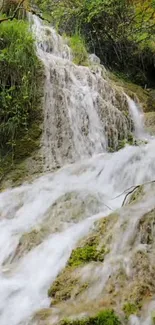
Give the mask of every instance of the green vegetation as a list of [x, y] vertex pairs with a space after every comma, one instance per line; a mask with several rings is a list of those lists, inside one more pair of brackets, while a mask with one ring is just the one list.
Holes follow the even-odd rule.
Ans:
[[98, 246], [96, 243], [92, 243], [90, 244], [86, 244], [85, 246], [76, 248], [72, 253], [68, 263], [69, 267], [70, 266], [76, 267], [85, 263], [87, 263], [93, 261], [103, 261], [104, 259], [104, 257], [107, 252], [104, 246], [103, 246], [99, 251]]
[[129, 145], [134, 145], [134, 143], [135, 145], [133, 136], [131, 133], [128, 135], [128, 139], [119, 140], [118, 143], [117, 151], [118, 150], [119, 150], [123, 148], [128, 144]]
[[3, 176], [7, 170], [11, 168], [15, 161], [19, 161], [31, 154], [34, 149], [40, 144], [36, 141], [40, 138], [41, 130], [40, 125], [42, 120], [41, 111], [42, 83], [42, 67], [35, 53], [34, 41], [27, 23], [23, 21], [15, 19], [12, 21], [3, 22], [0, 27], [0, 108], [0, 156], [1, 166], [0, 175]]
[[97, 316], [85, 318], [74, 320], [70, 320], [66, 319], [61, 322], [61, 325], [121, 325], [121, 323], [118, 317], [113, 310], [104, 310], [100, 312], [96, 315]]
[[126, 76], [126, 79], [129, 79], [143, 86], [146, 84], [150, 87], [155, 86], [155, 70], [154, 66], [155, 52], [155, 39], [154, 35], [155, 27], [155, 8], [153, 0], [139, 0], [135, 1], [127, 0], [66, 0], [54, 1], [44, 0], [43, 2], [39, 0], [35, 0], [36, 3], [44, 13], [50, 15], [52, 21], [61, 33], [65, 32], [70, 36], [76, 34], [77, 29], [84, 36], [90, 51], [94, 52], [101, 58], [101, 62], [109, 68]]
[[133, 314], [137, 314], [139, 308], [138, 307], [138, 306], [129, 302], [127, 303], [123, 306], [123, 310], [127, 318], [129, 318], [129, 316]]
[[84, 40], [80, 35], [81, 34], [76, 33], [76, 34], [72, 36], [69, 38], [68, 39], [69, 46], [71, 47], [73, 56], [73, 61], [75, 64], [82, 65], [88, 65], [88, 54], [86, 48], [86, 46]]
[[[70, 299], [72, 295], [72, 291], [75, 290], [76, 290], [76, 286], [78, 283], [76, 279], [71, 277], [70, 272], [69, 274], [68, 270], [63, 273], [61, 273], [51, 286], [48, 291], [48, 296], [52, 298], [53, 299], [51, 303], [51, 305], [53, 305], [62, 301], [66, 301]], [[78, 292], [81, 291], [79, 285], [78, 286]]]

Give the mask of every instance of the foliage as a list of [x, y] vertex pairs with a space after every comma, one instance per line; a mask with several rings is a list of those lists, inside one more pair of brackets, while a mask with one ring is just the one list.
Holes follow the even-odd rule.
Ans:
[[28, 131], [35, 119], [40, 119], [40, 109], [39, 105], [41, 96], [41, 81], [42, 75], [41, 66], [35, 53], [34, 41], [27, 24], [23, 21], [12, 20], [14, 21], [2, 23], [0, 27], [0, 156], [2, 157], [6, 155], [11, 151], [13, 156], [15, 154], [17, 142], [28, 133]]
[[85, 318], [78, 320], [68, 320], [66, 319], [61, 322], [62, 325], [121, 325], [121, 323], [119, 319], [113, 310], [104, 310], [100, 312], [96, 315], [97, 316]]
[[88, 63], [88, 56], [85, 43], [83, 38], [80, 36], [81, 35], [77, 33], [75, 34], [69, 38], [68, 39], [69, 46], [71, 47], [73, 56], [73, 61], [75, 64], [82, 65], [87, 65]]
[[155, 30], [155, 2], [152, 0], [96, 0], [68, 0], [52, 1], [46, 0], [42, 3], [40, 0], [36, 0], [36, 2], [44, 12], [50, 12], [52, 21], [56, 25], [60, 32], [65, 32], [69, 35], [74, 35], [78, 29], [87, 41], [89, 49], [97, 54], [101, 59], [102, 63], [116, 71], [120, 71], [126, 74], [128, 78], [144, 86], [146, 84], [155, 85], [155, 80], [154, 76], [155, 72], [154, 66], [155, 56], [155, 38], [154, 34]]

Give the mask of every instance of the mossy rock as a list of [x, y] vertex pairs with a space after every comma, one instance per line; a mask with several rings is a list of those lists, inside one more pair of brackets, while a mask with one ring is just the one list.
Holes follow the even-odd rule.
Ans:
[[48, 296], [54, 299], [51, 301], [51, 305], [55, 304], [61, 301], [65, 301], [71, 299], [72, 295], [73, 296], [72, 292], [76, 290], [76, 285], [78, 285], [78, 290], [80, 290], [80, 285], [79, 287], [78, 279], [74, 275], [71, 268], [67, 268], [59, 274], [57, 278], [49, 289], [48, 292]]
[[104, 246], [103, 246], [99, 249], [98, 250], [98, 245], [96, 242], [92, 242], [89, 244], [87, 244], [82, 247], [79, 247], [74, 250], [73, 251], [69, 260], [68, 265], [73, 267], [77, 267], [86, 263], [93, 261], [97, 262], [98, 261], [102, 262], [104, 259], [104, 257], [108, 251], [107, 252]]
[[118, 317], [113, 310], [102, 310], [104, 311], [100, 311], [97, 315], [80, 319], [74, 320], [64, 319], [66, 320], [61, 321], [61, 325], [121, 325], [121, 322]]
[[48, 291], [48, 295], [52, 298], [51, 305], [59, 303], [63, 301], [71, 300], [74, 301], [75, 297], [79, 296], [89, 288], [89, 282], [82, 282], [80, 275], [80, 271], [84, 267], [91, 263], [104, 263], [104, 258], [109, 252], [109, 245], [111, 241], [112, 237], [110, 231], [118, 218], [118, 214], [112, 214], [107, 217], [95, 222], [95, 229], [93, 229], [92, 233], [80, 242], [79, 246], [73, 250], [71, 255], [65, 268], [57, 277], [53, 284], [51, 286]]

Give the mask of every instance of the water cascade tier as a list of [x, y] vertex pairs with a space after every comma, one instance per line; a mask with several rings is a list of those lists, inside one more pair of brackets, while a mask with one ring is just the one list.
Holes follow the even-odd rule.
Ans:
[[78, 66], [74, 64], [71, 50], [61, 36], [57, 34], [53, 28], [42, 24], [38, 17], [33, 16], [33, 30], [36, 36], [37, 42], [37, 52], [45, 67], [44, 123], [43, 150], [44, 164], [45, 170], [49, 170], [53, 167], [61, 166], [67, 163], [74, 162], [80, 159], [90, 157], [95, 154], [104, 152], [109, 148], [114, 151], [118, 146], [119, 140], [128, 139], [134, 127], [132, 121], [133, 116], [131, 115], [130, 106], [132, 107], [132, 101], [128, 101], [127, 97], [122, 90], [114, 87], [108, 78], [106, 70], [101, 66], [95, 63], [90, 63], [90, 67]]

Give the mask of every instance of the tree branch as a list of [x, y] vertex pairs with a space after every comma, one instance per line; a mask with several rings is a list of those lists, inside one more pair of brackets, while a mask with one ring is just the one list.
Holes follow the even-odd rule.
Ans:
[[149, 181], [142, 184], [136, 185], [137, 186], [132, 186], [127, 189], [121, 193], [117, 196], [111, 199], [113, 200], [120, 197], [127, 192], [127, 194], [126, 194], [122, 204], [122, 206], [124, 206], [126, 201], [127, 197], [135, 191], [135, 190], [144, 185], [149, 185], [147, 184], [155, 183], [155, 180], [151, 181]]
[[13, 20], [15, 18], [16, 14], [17, 13], [20, 8], [21, 10], [21, 6], [25, 0], [21, 0], [17, 6], [12, 16], [0, 19], [0, 23], [10, 20]]

